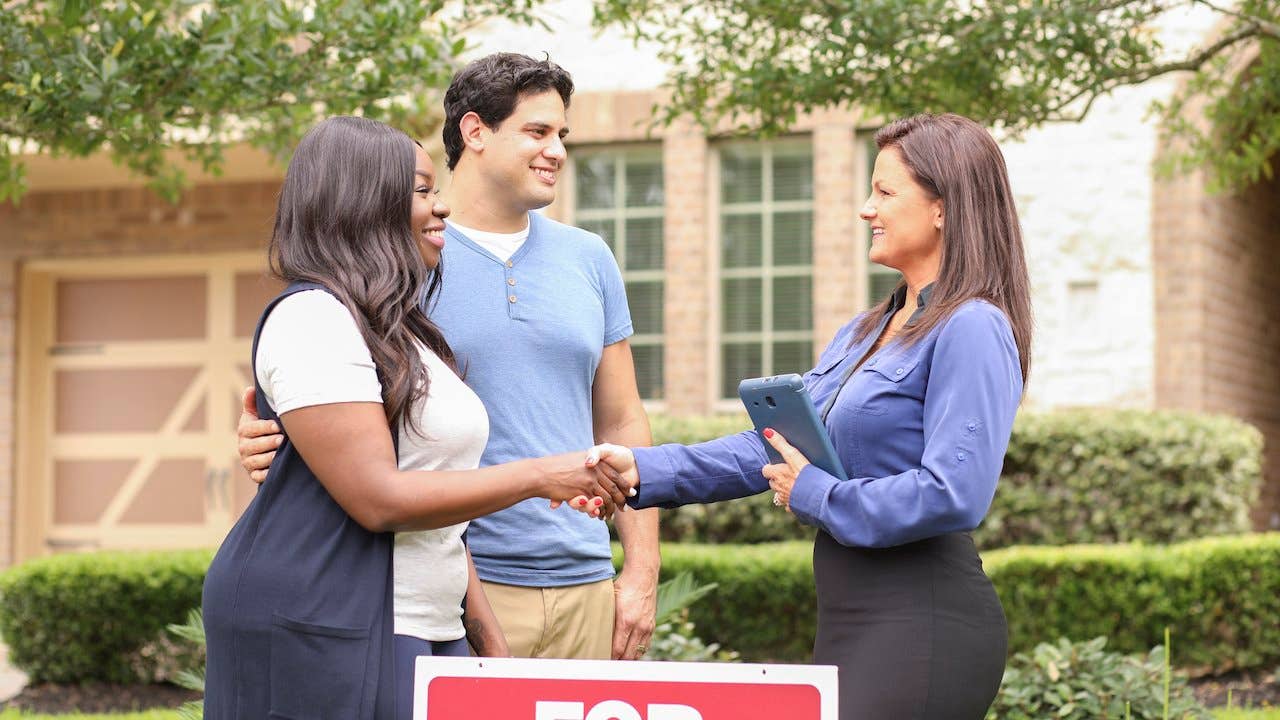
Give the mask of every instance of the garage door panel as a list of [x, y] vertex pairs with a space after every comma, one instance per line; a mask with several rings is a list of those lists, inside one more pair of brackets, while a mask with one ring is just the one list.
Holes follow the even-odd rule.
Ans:
[[[56, 408], [55, 413], [55, 432], [62, 433], [119, 432], [159, 432], [170, 418], [202, 369], [197, 367], [173, 367], [169, 368], [84, 369], [60, 370], [55, 373]], [[176, 421], [184, 424], [189, 416]]]
[[221, 540], [252, 497], [256, 487], [239, 466], [234, 429], [240, 412], [242, 389], [249, 379], [249, 339], [262, 307], [281, 287], [260, 272], [263, 259], [258, 253], [85, 260], [49, 260], [24, 266], [22, 288], [25, 311], [20, 326], [20, 372], [28, 392], [19, 407], [23, 463], [17, 531], [22, 559], [44, 553], [99, 548], [212, 546]]
[[206, 463], [201, 459], [174, 459], [159, 461], [120, 519], [121, 524], [136, 524], [203, 523], [205, 519]]
[[242, 273], [235, 276], [235, 287], [234, 332], [236, 337], [247, 337], [251, 338], [261, 314], [267, 303], [277, 295], [285, 287], [284, 283], [262, 273]]
[[204, 339], [207, 335], [207, 278], [201, 275], [158, 277], [80, 278], [58, 280], [56, 286], [56, 328], [55, 339], [57, 343], [93, 343], [156, 340]]
[[120, 488], [136, 462], [132, 460], [62, 460], [54, 463], [53, 520], [55, 524], [92, 524], [96, 523]]
[[190, 415], [185, 425], [182, 426], [182, 432], [192, 433], [197, 432], [204, 432], [207, 428], [207, 400], [202, 397]]

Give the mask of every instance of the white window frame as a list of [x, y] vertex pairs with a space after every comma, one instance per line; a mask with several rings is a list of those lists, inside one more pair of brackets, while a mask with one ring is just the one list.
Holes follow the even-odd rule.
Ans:
[[[773, 201], [773, 162], [776, 155], [786, 156], [788, 151], [807, 150], [810, 158], [814, 156], [812, 135], [794, 136], [765, 141], [731, 141], [715, 146], [714, 166], [709, 185], [713, 186], [711, 249], [712, 279], [710, 293], [714, 307], [710, 337], [712, 370], [710, 387], [711, 405], [716, 412], [741, 411], [741, 405], [737, 398], [721, 396], [720, 390], [723, 383], [723, 346], [728, 343], [760, 343], [762, 352], [761, 361], [766, 373], [771, 371], [773, 363], [773, 343], [778, 342], [806, 342], [816, 345], [815, 325], [808, 330], [779, 331], [773, 329], [773, 279], [785, 277], [809, 277], [811, 282], [811, 304], [814, 272], [812, 251], [809, 264], [778, 268], [773, 266], [773, 221], [775, 213], [806, 211], [813, 217], [816, 212], [816, 199]], [[725, 203], [721, 197], [721, 157], [726, 149], [752, 148], [760, 150], [762, 162], [762, 187], [760, 201]], [[762, 287], [761, 330], [748, 332], [726, 332], [722, 330], [722, 283], [725, 279], [760, 278]], [[762, 218], [761, 251], [761, 266], [746, 268], [723, 268], [720, 238], [725, 215], [748, 215]], [[811, 247], [816, 248], [816, 238], [811, 238]]]
[[[572, 187], [570, 213], [574, 226], [586, 222], [612, 221], [615, 225], [615, 242], [613, 252], [625, 283], [634, 282], [659, 281], [663, 283], [660, 301], [661, 311], [665, 315], [666, 293], [666, 267], [646, 270], [629, 270], [626, 265], [627, 221], [631, 219], [665, 219], [666, 211], [665, 205], [666, 189], [665, 178], [663, 189], [664, 201], [662, 205], [643, 207], [627, 207], [626, 202], [626, 162], [634, 159], [655, 160], [661, 169], [664, 165], [663, 151], [661, 145], [608, 145], [575, 147], [572, 154], [573, 173], [569, 179]], [[577, 192], [577, 166], [583, 159], [609, 155], [615, 162], [614, 192], [617, 203], [611, 208], [598, 208], [584, 209], [579, 207]], [[627, 339], [633, 349], [637, 347], [658, 347], [660, 353], [665, 353], [665, 317], [663, 333], [635, 333]], [[661, 396], [643, 399], [647, 407], [658, 407], [665, 401], [667, 372], [664, 359], [662, 363]], [[666, 255], [666, 235], [664, 227], [662, 242], [664, 262]]]

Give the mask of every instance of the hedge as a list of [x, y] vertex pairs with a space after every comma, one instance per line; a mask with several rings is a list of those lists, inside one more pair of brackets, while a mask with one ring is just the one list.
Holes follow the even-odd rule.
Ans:
[[[1195, 674], [1276, 666], [1280, 657], [1280, 532], [1207, 539], [1165, 547], [1137, 545], [1012, 548], [986, 553], [986, 566], [1002, 599], [1010, 627], [1010, 653], [1066, 637], [1079, 641], [1106, 635], [1111, 649], [1124, 652], [1146, 651], [1162, 641], [1164, 627], [1172, 627], [1174, 660]], [[29, 562], [0, 574], [0, 633], [10, 648], [10, 661], [37, 681], [73, 682], [94, 679], [122, 682], [148, 678], [160, 656], [148, 655], [166, 624], [182, 621], [187, 610], [198, 605], [203, 576], [212, 555], [209, 551], [140, 554], [102, 553], [62, 556]], [[663, 579], [688, 570], [699, 583], [719, 583], [716, 591], [689, 609], [700, 638], [740, 652], [746, 661], [807, 661], [816, 624], [810, 543], [791, 542], [741, 546], [674, 544], [663, 545]]]
[[[1172, 628], [1174, 661], [1193, 674], [1218, 673], [1235, 669], [1272, 668], [1280, 661], [1280, 532], [1198, 540], [1166, 547], [1130, 545], [1008, 548], [984, 554], [984, 564], [1000, 595], [1009, 622], [1010, 654], [1065, 637], [1078, 641], [1106, 635], [1110, 650], [1142, 653], [1163, 642], [1164, 627]], [[719, 583], [718, 590], [691, 608], [690, 615], [702, 639], [740, 652], [746, 661], [806, 661], [810, 657], [816, 614], [809, 543], [792, 542], [749, 546], [664, 545], [662, 577], [689, 571], [699, 583]]]
[[199, 605], [204, 575], [213, 555], [210, 550], [168, 552], [105, 552], [56, 556], [32, 561], [0, 573], [0, 635], [9, 648], [11, 663], [26, 672], [32, 682], [79, 682], [89, 680], [128, 682], [153, 679], [160, 663], [174, 659], [164, 653], [166, 624], [184, 621], [188, 610]]
[[[1249, 513], [1261, 482], [1262, 436], [1256, 429], [1234, 418], [1168, 411], [1092, 410], [1019, 413], [1011, 439], [1000, 483], [991, 510], [973, 536], [980, 547], [1130, 542], [1171, 543], [1200, 537], [1249, 532]], [[767, 492], [754, 497], [706, 506], [690, 506], [662, 513], [662, 538], [667, 541], [732, 543], [811, 539], [814, 530], [773, 509]], [[652, 417], [655, 444], [673, 442], [688, 444], [749, 428], [744, 414], [695, 418]]]

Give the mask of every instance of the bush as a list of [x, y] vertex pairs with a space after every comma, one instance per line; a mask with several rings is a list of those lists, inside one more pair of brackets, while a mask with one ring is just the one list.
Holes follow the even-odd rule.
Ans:
[[662, 547], [662, 579], [688, 573], [700, 583], [715, 584], [716, 588], [708, 597], [689, 608], [688, 620], [696, 625], [699, 637], [737, 651], [742, 658], [753, 662], [782, 661], [809, 661], [817, 619], [811, 561], [812, 543], [789, 542], [738, 546], [683, 544], [669, 544]]
[[988, 720], [1038, 720], [1051, 717], [1066, 720], [1093, 720], [1099, 718], [1146, 720], [1208, 720], [1211, 716], [1196, 700], [1184, 676], [1170, 672], [1165, 646], [1155, 647], [1149, 654], [1128, 656], [1105, 650], [1106, 637], [1075, 643], [1064, 639], [1054, 644], [1042, 643], [1029, 652], [1016, 654], [1009, 662], [999, 693], [988, 714]]
[[1261, 480], [1262, 436], [1256, 429], [1236, 419], [1190, 413], [1098, 410], [1019, 414], [1007, 454], [1001, 479], [990, 513], [974, 536], [980, 547], [1132, 542], [1171, 543], [1200, 537], [1249, 532], [1249, 510], [1256, 500]]
[[[1280, 532], [1201, 540], [1168, 547], [1130, 545], [1047, 548], [1013, 548], [986, 553], [985, 564], [1001, 598], [1009, 623], [1011, 653], [1024, 651], [1065, 636], [1078, 641], [1105, 635], [1117, 652], [1144, 652], [1162, 641], [1165, 627], [1172, 628], [1179, 665], [1196, 675], [1240, 669], [1275, 667], [1280, 657]], [[808, 661], [817, 617], [809, 544], [792, 542], [746, 546], [664, 545], [662, 576], [689, 572], [701, 582], [718, 584], [716, 592], [689, 610], [701, 636], [736, 649], [746, 661]]]
[[1012, 548], [988, 553], [988, 567], [1010, 620], [1010, 646], [1025, 650], [1039, 642], [1062, 636], [1080, 639], [1107, 635], [1116, 651], [1139, 652], [1158, 643], [1164, 627], [1173, 628], [1178, 664], [1198, 675], [1239, 669], [1275, 666], [1280, 656], [1280, 532], [1198, 540], [1164, 548], [1135, 545], [1046, 548]]
[[32, 682], [80, 682], [88, 680], [131, 682], [152, 680], [166, 664], [173, 664], [172, 646], [163, 635], [167, 624], [183, 621], [190, 609], [199, 605], [203, 579], [213, 553], [207, 550], [197, 551], [140, 553], [106, 552], [58, 556], [34, 560], [0, 574], [0, 634], [10, 650], [10, 662], [27, 673]]
[[[1231, 418], [1173, 412], [1094, 410], [1020, 414], [1012, 435], [1001, 479], [990, 513], [973, 535], [980, 547], [1130, 542], [1171, 543], [1200, 537], [1249, 532], [1248, 511], [1256, 499], [1261, 480], [1261, 434], [1249, 425]], [[814, 530], [773, 507], [769, 492], [755, 497], [704, 506], [688, 506], [662, 513], [661, 538], [666, 541], [744, 543], [813, 538]], [[655, 443], [695, 443], [751, 427], [744, 414], [695, 418], [652, 417]]]

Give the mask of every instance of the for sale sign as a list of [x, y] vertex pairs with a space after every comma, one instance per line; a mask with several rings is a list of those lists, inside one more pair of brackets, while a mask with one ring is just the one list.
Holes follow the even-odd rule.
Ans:
[[826, 666], [691, 663], [422, 657], [416, 662], [414, 720], [469, 720], [479, 718], [502, 720], [779, 720], [837, 720], [836, 667]]

